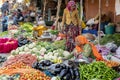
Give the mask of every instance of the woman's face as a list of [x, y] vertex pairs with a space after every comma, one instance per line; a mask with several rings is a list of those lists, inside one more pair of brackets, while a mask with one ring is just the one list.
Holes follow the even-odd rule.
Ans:
[[71, 8], [72, 12], [75, 8], [75, 5], [72, 5]]

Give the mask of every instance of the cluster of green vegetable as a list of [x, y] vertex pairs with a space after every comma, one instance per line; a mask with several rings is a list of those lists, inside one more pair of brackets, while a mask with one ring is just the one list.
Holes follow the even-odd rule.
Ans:
[[60, 32], [57, 30], [50, 30], [50, 33], [54, 35], [56, 35]]
[[[52, 43], [48, 42], [38, 42], [34, 43], [34, 42], [30, 44], [27, 44], [23, 46], [18, 48], [15, 50], [11, 51], [11, 53], [12, 55], [23, 54], [29, 53], [37, 56], [38, 60], [48, 60], [48, 59], [56, 63], [61, 63], [63, 58], [66, 59], [70, 59], [74, 56], [73, 55], [69, 53], [70, 52], [64, 50], [63, 47], [64, 49], [64, 42], [65, 44], [64, 40], [60, 41], [57, 41]], [[61, 44], [58, 44], [59, 43]]]
[[118, 73], [111, 68], [107, 67], [104, 62], [94, 62], [90, 64], [80, 65], [79, 69], [80, 71], [80, 76], [81, 80], [112, 80], [120, 76]]
[[22, 26], [21, 24], [21, 28], [27, 32], [32, 32], [33, 30], [33, 24], [29, 22], [26, 23], [25, 22]]
[[109, 42], [114, 42], [116, 45], [120, 46], [120, 34], [118, 33], [114, 33], [116, 34], [110, 34], [105, 36], [101, 39], [100, 43], [103, 45]]
[[8, 31], [3, 31], [5, 32], [0, 33], [0, 37], [4, 37], [4, 36], [8, 35]]
[[65, 50], [65, 40], [61, 40], [59, 41], [54, 41], [53, 43], [47, 42], [42, 42], [42, 41], [37, 43], [37, 45], [41, 45], [41, 46], [46, 48], [47, 52], [51, 52], [57, 49], [61, 49]]

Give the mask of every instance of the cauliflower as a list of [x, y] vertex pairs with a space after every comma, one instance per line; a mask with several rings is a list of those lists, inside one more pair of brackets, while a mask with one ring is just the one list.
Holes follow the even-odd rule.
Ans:
[[11, 54], [15, 54], [16, 52], [17, 51], [13, 50], [12, 49]]
[[37, 48], [33, 48], [32, 51], [38, 51], [38, 49]]
[[71, 54], [67, 51], [64, 51], [63, 53], [64, 57], [67, 57]]
[[[44, 59], [49, 59], [47, 55], [44, 55]], [[49, 55], [49, 57], [50, 57], [50, 56]]]
[[19, 49], [17, 48], [15, 52], [17, 55], [19, 53]]
[[57, 56], [55, 57], [59, 56], [59, 53], [54, 53], [54, 56]]
[[52, 52], [48, 52], [47, 56], [48, 54], [48, 56], [54, 54]]
[[44, 58], [42, 56], [38, 56], [38, 59], [41, 60]]
[[19, 51], [23, 51], [23, 47], [19, 47]]
[[58, 57], [59, 60], [62, 60], [62, 57]]
[[46, 50], [43, 46], [40, 51], [40, 52], [44, 52], [42, 53], [46, 52]]
[[24, 49], [25, 52], [28, 52], [29, 50], [28, 46], [27, 48], [26, 46]]
[[19, 54], [25, 54], [25, 52], [19, 52]]

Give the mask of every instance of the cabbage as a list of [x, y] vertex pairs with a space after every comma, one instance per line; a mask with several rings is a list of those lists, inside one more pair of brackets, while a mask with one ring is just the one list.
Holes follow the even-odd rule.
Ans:
[[23, 51], [23, 47], [19, 47], [19, 49], [18, 47], [19, 51]]
[[59, 56], [59, 53], [54, 53], [54, 56], [57, 56], [55, 57]]
[[33, 48], [32, 51], [38, 51], [38, 49], [37, 48]]
[[40, 52], [44, 52], [42, 53], [46, 52], [46, 50], [43, 46], [40, 51]]
[[11, 52], [12, 55], [15, 55], [16, 53], [15, 49], [14, 51], [13, 49]]
[[19, 52], [19, 54], [25, 54], [25, 52]]
[[71, 54], [67, 51], [64, 51], [63, 53], [64, 57], [67, 57]]
[[28, 52], [29, 50], [28, 46], [27, 48], [26, 46], [24, 49], [25, 52]]
[[45, 57], [39, 56], [38, 55], [38, 59], [41, 60]]
[[17, 48], [15, 52], [15, 54], [18, 54], [20, 52], [18, 48]]

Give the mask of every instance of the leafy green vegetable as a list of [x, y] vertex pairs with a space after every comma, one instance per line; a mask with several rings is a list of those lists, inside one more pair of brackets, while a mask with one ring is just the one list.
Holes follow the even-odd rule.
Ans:
[[60, 32], [57, 30], [51, 30], [50, 33], [54, 35], [56, 35]]
[[80, 69], [80, 76], [81, 80], [112, 80], [120, 76], [118, 73], [111, 68], [107, 67], [104, 62], [94, 62], [90, 64], [80, 65], [79, 71]]
[[63, 49], [64, 51], [65, 47], [65, 40], [61, 40], [57, 41], [56, 40], [53, 44], [52, 42], [52, 47], [59, 49]]
[[32, 32], [33, 30], [33, 24], [28, 22], [26, 24], [25, 22], [22, 26], [21, 24], [21, 29], [25, 30], [27, 32]]
[[0, 33], [0, 37], [4, 37], [4, 36], [8, 35], [8, 31], [3, 31], [5, 32]]
[[114, 34], [112, 34], [104, 36], [101, 40], [100, 43], [103, 45], [109, 42], [113, 42], [118, 46], [120, 46], [120, 34], [118, 33]]

